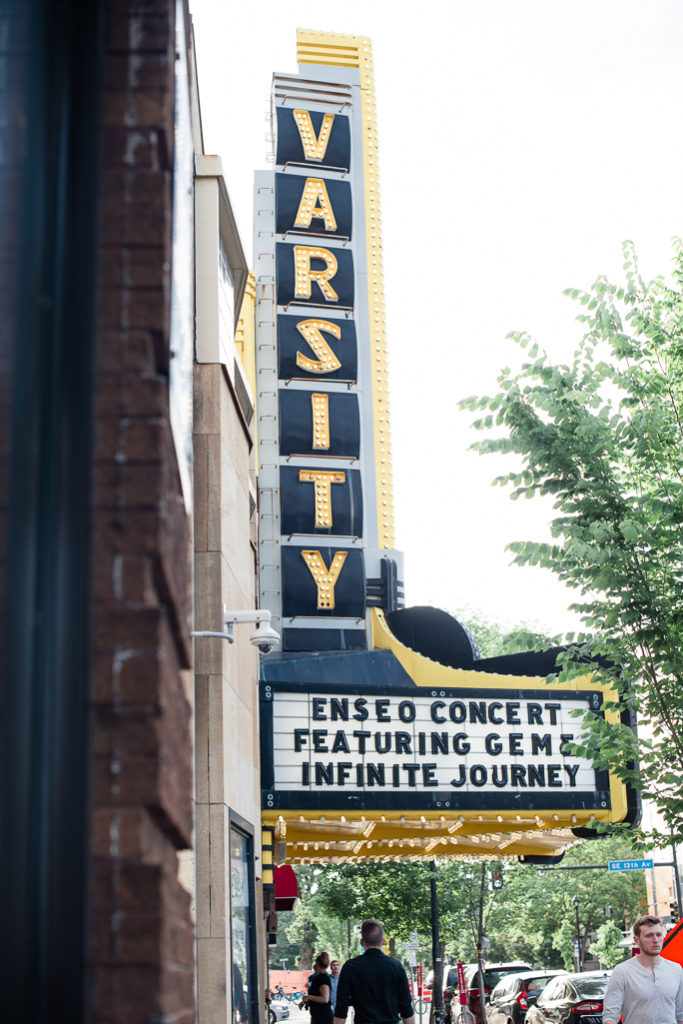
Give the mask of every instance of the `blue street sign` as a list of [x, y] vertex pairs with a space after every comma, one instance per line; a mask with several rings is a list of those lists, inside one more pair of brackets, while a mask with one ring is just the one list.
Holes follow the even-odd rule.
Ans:
[[653, 859], [642, 859], [640, 860], [614, 861], [607, 862], [609, 871], [618, 871], [641, 870], [651, 868], [653, 867]]

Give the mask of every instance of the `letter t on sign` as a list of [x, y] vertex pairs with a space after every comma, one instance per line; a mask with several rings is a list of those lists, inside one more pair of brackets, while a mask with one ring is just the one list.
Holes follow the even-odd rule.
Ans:
[[303, 470], [299, 470], [299, 481], [304, 482], [312, 482], [314, 486], [315, 510], [315, 528], [321, 528], [332, 527], [333, 523], [331, 500], [331, 484], [336, 483], [344, 483], [347, 478], [344, 472]]

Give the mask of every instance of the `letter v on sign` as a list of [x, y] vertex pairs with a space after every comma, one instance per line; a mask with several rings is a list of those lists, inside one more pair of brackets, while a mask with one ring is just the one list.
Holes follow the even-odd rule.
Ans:
[[309, 111], [297, 109], [292, 112], [298, 129], [305, 155], [307, 160], [316, 161], [323, 161], [326, 152], [334, 120], [334, 115], [328, 113], [324, 114], [319, 136], [314, 131]]

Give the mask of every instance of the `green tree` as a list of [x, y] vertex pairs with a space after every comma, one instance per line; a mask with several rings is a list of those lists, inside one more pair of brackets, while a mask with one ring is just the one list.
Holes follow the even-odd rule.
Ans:
[[542, 634], [530, 623], [522, 623], [508, 631], [479, 612], [467, 608], [455, 612], [456, 618], [469, 629], [477, 644], [481, 658], [485, 659], [515, 652], [528, 650], [537, 645], [547, 646], [550, 642], [548, 637]]
[[591, 944], [590, 951], [601, 963], [605, 968], [610, 969], [625, 958], [626, 950], [620, 944], [623, 938], [621, 931], [610, 921], [602, 925], [597, 930], [597, 940]]
[[[430, 871], [428, 862], [405, 862], [397, 861], [384, 864], [354, 864], [334, 866], [326, 871], [320, 889], [320, 898], [326, 912], [343, 920], [359, 921], [373, 915], [381, 920], [389, 937], [395, 941], [395, 955], [401, 958], [400, 942], [417, 929], [420, 943], [417, 955], [423, 963], [432, 963], [430, 887]], [[441, 938], [453, 955], [460, 952], [467, 961], [473, 960], [478, 927], [480, 899], [482, 892], [480, 865], [475, 863], [444, 859], [437, 862], [437, 894], [441, 924]], [[489, 865], [485, 865], [482, 912], [484, 924], [499, 893], [492, 889]]]
[[[581, 870], [564, 870], [575, 866], [606, 865], [607, 861], [626, 859], [633, 855], [633, 847], [619, 837], [606, 837], [595, 841], [578, 843], [566, 853], [561, 869], [522, 865], [513, 860], [483, 861], [436, 860], [441, 939], [447, 963], [475, 961], [480, 913], [484, 933], [490, 943], [485, 955], [489, 961], [525, 960], [535, 966], [571, 968], [576, 915], [573, 899], [577, 896], [583, 959], [587, 956], [592, 934], [599, 930], [609, 916], [617, 930], [624, 929], [647, 907], [645, 881], [642, 872], [610, 872], [604, 867]], [[377, 916], [396, 943], [395, 955], [402, 959], [400, 943], [417, 927], [420, 943], [417, 956], [422, 963], [431, 964], [431, 914], [429, 894], [429, 865], [425, 861], [331, 865], [325, 868], [297, 868], [303, 900], [286, 931], [291, 939], [306, 940], [308, 949], [326, 948], [344, 960], [347, 956], [346, 929], [350, 920], [354, 937], [353, 956], [358, 952], [356, 927], [364, 917]], [[494, 873], [499, 875], [504, 887], [498, 889], [493, 886]], [[343, 936], [340, 950], [333, 935]]]
[[280, 967], [280, 957], [286, 958], [290, 969], [311, 970], [315, 955], [324, 949], [330, 953], [331, 957], [344, 958], [347, 950], [347, 932], [345, 923], [329, 913], [319, 895], [320, 884], [326, 870], [316, 865], [301, 865], [296, 868], [299, 896], [292, 911], [278, 913], [277, 943], [270, 953], [270, 963], [275, 968]]
[[[510, 335], [529, 354], [519, 372], [502, 371], [497, 395], [467, 400], [463, 406], [484, 411], [474, 425], [488, 436], [474, 446], [478, 451], [516, 455], [516, 467], [495, 482], [512, 486], [512, 498], [550, 495], [554, 509], [550, 542], [524, 541], [511, 545], [516, 564], [545, 566], [577, 593], [576, 608], [586, 631], [564, 638], [568, 646], [561, 676], [567, 679], [585, 671], [587, 660], [621, 697], [621, 705], [607, 700], [603, 707], [637, 712], [641, 728], [638, 739], [625, 722], [608, 723], [598, 714], [588, 716], [581, 751], [653, 800], [678, 839], [683, 838], [683, 550], [680, 539], [683, 522], [683, 408], [683, 251], [677, 241], [672, 279], [643, 282], [631, 243], [624, 245], [625, 284], [615, 286], [601, 276], [588, 291], [570, 290], [567, 294], [581, 305], [585, 333], [569, 365], [557, 365], [523, 334]], [[650, 839], [664, 844], [670, 836], [652, 833]]]
[[[595, 841], [579, 843], [567, 852], [560, 867], [547, 869], [508, 862], [503, 865], [504, 890], [499, 894], [503, 897], [494, 904], [486, 929], [491, 945], [490, 959], [524, 959], [536, 966], [555, 967], [571, 967], [576, 915], [573, 900], [578, 897], [580, 933], [582, 956], [586, 957], [591, 934], [601, 926], [609, 914], [617, 928], [624, 929], [646, 908], [646, 892], [644, 876], [639, 872], [610, 872], [605, 868], [586, 868], [590, 864], [604, 865], [610, 860], [625, 859], [632, 855], [632, 847], [617, 837], [606, 837]], [[580, 865], [584, 870], [572, 870]]]

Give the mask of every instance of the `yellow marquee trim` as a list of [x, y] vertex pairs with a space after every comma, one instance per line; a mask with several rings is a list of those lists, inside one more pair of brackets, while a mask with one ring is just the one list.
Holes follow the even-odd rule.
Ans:
[[[471, 688], [480, 691], [484, 688], [515, 689], [544, 686], [550, 689], [593, 690], [604, 693], [611, 701], [616, 699], [615, 691], [602, 685], [590, 673], [568, 682], [548, 682], [537, 677], [510, 676], [463, 669], [454, 669], [429, 659], [401, 643], [391, 632], [381, 609], [371, 608], [372, 648], [390, 650], [417, 686], [453, 688]], [[628, 812], [626, 787], [617, 777], [610, 773], [611, 813], [605, 816], [595, 812], [595, 819], [613, 821], [623, 821]], [[614, 709], [606, 709], [605, 716], [607, 721], [617, 723], [620, 718]]]
[[363, 126], [363, 160], [364, 168], [369, 337], [373, 368], [372, 381], [375, 452], [376, 496], [378, 545], [381, 550], [395, 548], [393, 477], [389, 388], [388, 381], [388, 351], [385, 312], [378, 143], [372, 47], [369, 37], [319, 32], [297, 29], [297, 59], [299, 63], [349, 67], [357, 67], [360, 72], [360, 82]]

